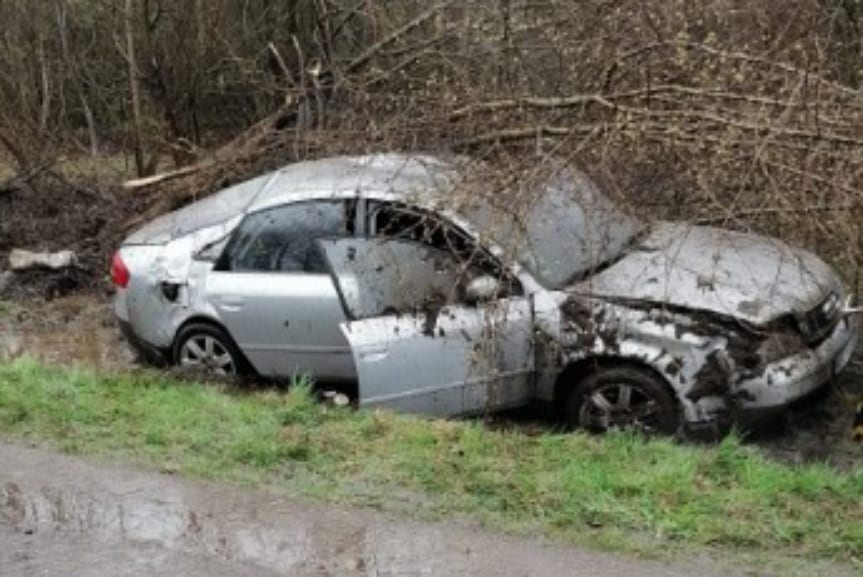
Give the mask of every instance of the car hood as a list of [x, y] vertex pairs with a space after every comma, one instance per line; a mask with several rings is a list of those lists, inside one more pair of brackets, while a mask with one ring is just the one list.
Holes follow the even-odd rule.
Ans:
[[570, 288], [572, 292], [602, 297], [644, 301], [718, 313], [761, 326], [789, 312], [802, 313], [814, 307], [832, 291], [841, 291], [841, 283], [832, 269], [816, 256], [806, 251], [792, 248], [777, 239], [715, 228], [663, 222], [656, 225], [622, 258], [604, 270]]

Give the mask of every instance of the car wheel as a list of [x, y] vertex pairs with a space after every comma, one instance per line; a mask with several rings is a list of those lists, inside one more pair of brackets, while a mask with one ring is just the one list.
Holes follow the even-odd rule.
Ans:
[[629, 429], [647, 434], [674, 435], [680, 427], [677, 403], [665, 383], [658, 377], [646, 371], [628, 367], [601, 368], [584, 378], [576, 385], [565, 406], [564, 416], [567, 424], [595, 433], [602, 433], [614, 429]]
[[183, 328], [177, 337], [174, 349], [174, 356], [176, 364], [185, 369], [200, 370], [222, 376], [238, 376], [247, 373], [244, 358], [232, 339], [224, 330], [212, 325], [195, 323]]

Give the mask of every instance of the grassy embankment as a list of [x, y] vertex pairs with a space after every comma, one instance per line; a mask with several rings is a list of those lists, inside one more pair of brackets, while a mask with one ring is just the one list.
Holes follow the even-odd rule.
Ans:
[[38, 440], [69, 452], [117, 456], [191, 476], [270, 485], [296, 495], [409, 511], [427, 518], [455, 514], [519, 532], [541, 533], [615, 549], [664, 551], [706, 545], [743, 553], [760, 551], [857, 563], [863, 558], [863, 468], [844, 474], [819, 466], [791, 467], [770, 462], [732, 438], [717, 447], [682, 446], [669, 441], [644, 441], [622, 433], [599, 438], [576, 434], [528, 434], [488, 430], [479, 423], [432, 421], [392, 414], [327, 408], [316, 404], [303, 386], [288, 392], [239, 392], [212, 385], [179, 382], [155, 373], [107, 375], [84, 370], [46, 367], [32, 360], [0, 364], [0, 431], [11, 437]]

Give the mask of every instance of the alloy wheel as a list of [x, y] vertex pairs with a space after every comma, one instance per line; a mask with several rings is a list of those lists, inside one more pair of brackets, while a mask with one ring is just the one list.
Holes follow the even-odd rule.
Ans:
[[656, 433], [661, 417], [661, 405], [640, 386], [629, 383], [609, 383], [596, 388], [585, 397], [579, 411], [579, 423], [588, 430], [599, 433], [614, 429], [632, 429], [646, 433]]
[[201, 334], [192, 336], [185, 341], [180, 350], [179, 360], [182, 367], [208, 370], [220, 375], [233, 375], [237, 373], [235, 360], [225, 346], [216, 337]]

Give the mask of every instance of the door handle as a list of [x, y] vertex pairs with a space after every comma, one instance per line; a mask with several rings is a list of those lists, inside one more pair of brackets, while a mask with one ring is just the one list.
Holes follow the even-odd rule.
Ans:
[[373, 363], [383, 361], [388, 355], [388, 349], [376, 349], [374, 350], [364, 351], [360, 352], [360, 359], [365, 362]]
[[219, 302], [219, 307], [227, 311], [234, 312], [238, 311], [242, 309], [244, 305], [244, 300], [242, 297], [234, 296], [230, 296], [226, 297], [222, 297]]

